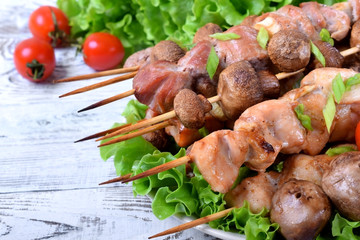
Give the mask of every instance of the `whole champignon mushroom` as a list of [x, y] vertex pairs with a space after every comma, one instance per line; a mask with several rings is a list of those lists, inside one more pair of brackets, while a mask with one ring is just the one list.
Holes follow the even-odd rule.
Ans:
[[311, 53], [311, 49], [310, 42], [306, 35], [298, 31], [292, 30], [281, 30], [276, 33], [273, 36], [270, 40], [268, 46], [268, 53], [271, 61], [280, 71], [291, 72], [299, 70], [305, 67], [309, 62]]
[[212, 23], [208, 23], [203, 26], [204, 27], [199, 28], [195, 34], [193, 39], [193, 43], [197, 43], [205, 40], [208, 41], [215, 41], [215, 39], [208, 36], [217, 33], [221, 33], [222, 31], [221, 27], [219, 25]]
[[150, 60], [153, 61], [165, 60], [166, 61], [177, 63], [179, 59], [183, 57], [185, 54], [185, 52], [179, 45], [172, 41], [168, 40], [163, 40], [165, 41], [161, 41], [153, 47], [153, 49], [150, 55]]
[[[344, 56], [334, 47], [330, 44], [330, 43], [319, 40], [313, 42], [318, 48], [324, 57], [325, 59], [325, 65], [326, 67], [330, 67], [341, 68], [344, 62]], [[317, 68], [324, 67], [318, 60], [314, 58], [313, 64], [315, 65], [311, 68]]]
[[197, 95], [196, 93], [189, 89], [183, 89], [175, 96], [174, 103], [174, 109], [177, 116], [181, 122], [186, 128], [195, 129], [199, 129], [204, 126], [205, 122], [205, 114], [210, 111], [211, 111], [212, 107], [210, 103], [206, 98], [201, 95]]
[[344, 153], [335, 158], [330, 164], [330, 168], [324, 173], [322, 181], [322, 186], [324, 190], [341, 214], [352, 220], [356, 221], [360, 221], [360, 152], [356, 151], [357, 152], [350, 152]]
[[273, 196], [270, 214], [271, 221], [279, 224], [281, 233], [287, 240], [311, 240], [315, 238], [327, 223], [331, 214], [331, 207], [329, 199], [321, 188], [317, 185], [311, 182], [304, 180], [298, 180], [292, 179], [281, 186]]
[[254, 69], [251, 64], [247, 61], [240, 61], [232, 64], [220, 73], [218, 85], [218, 94], [221, 99], [220, 104], [223, 110], [225, 115], [231, 120], [236, 120], [240, 115], [244, 111], [249, 107], [258, 103], [263, 100], [263, 93], [261, 83]]
[[360, 20], [359, 20], [355, 22], [352, 27], [350, 41], [350, 46], [353, 47], [357, 47], [355, 46], [360, 45]]

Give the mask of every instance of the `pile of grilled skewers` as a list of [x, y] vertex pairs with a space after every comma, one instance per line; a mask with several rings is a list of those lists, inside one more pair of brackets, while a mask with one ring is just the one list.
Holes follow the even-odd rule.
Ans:
[[[141, 135], [160, 150], [166, 150], [170, 135], [180, 147], [187, 147], [187, 156], [167, 163], [134, 176], [130, 174], [104, 182], [127, 182], [154, 174], [193, 161], [214, 192], [224, 193], [229, 209], [164, 232], [153, 237], [181, 230], [225, 216], [235, 207], [241, 207], [245, 200], [249, 202], [251, 211], [258, 213], [265, 207], [270, 210], [270, 220], [279, 224], [281, 234], [287, 239], [314, 239], [329, 220], [333, 206], [344, 216], [353, 221], [360, 221], [360, 153], [356, 151], [343, 153], [337, 156], [320, 155], [328, 143], [348, 143], [355, 151], [355, 128], [360, 119], [360, 81], [358, 56], [360, 41], [360, 0], [327, 6], [312, 2], [301, 3], [299, 7], [288, 5], [276, 11], [257, 16], [248, 16], [239, 26], [234, 26], [223, 32], [219, 26], [209, 23], [198, 30], [194, 37], [194, 47], [187, 52], [173, 41], [162, 41], [155, 46], [136, 53], [128, 58], [122, 69], [57, 80], [63, 82], [118, 73], [131, 72], [115, 78], [64, 94], [66, 96], [97, 88], [133, 77], [133, 89], [89, 106], [82, 110], [88, 110], [134, 94], [139, 101], [149, 107], [145, 119], [133, 125], [126, 125], [98, 133], [81, 140], [99, 137], [105, 139], [121, 135], [101, 145], [108, 145]], [[255, 176], [244, 179], [236, 188], [231, 189], [243, 165], [259, 173]], [[279, 154], [286, 157], [283, 171], [279, 173], [266, 170], [279, 160]], [[214, 52], [218, 60], [213, 76], [209, 77], [209, 58]], [[329, 42], [322, 41], [320, 34], [324, 28], [335, 42], [335, 47]], [[270, 40], [262, 47], [259, 43], [259, 32], [265, 30]], [[203, 138], [198, 130], [204, 127], [211, 133]], [[323, 60], [310, 54], [320, 50]]]

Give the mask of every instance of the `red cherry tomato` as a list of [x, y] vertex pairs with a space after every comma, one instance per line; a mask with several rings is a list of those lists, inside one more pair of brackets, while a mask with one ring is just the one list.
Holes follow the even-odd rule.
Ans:
[[358, 150], [360, 150], [360, 122], [359, 122], [356, 127], [355, 133], [355, 137], [356, 143]]
[[43, 40], [34, 38], [30, 38], [21, 42], [16, 46], [14, 54], [14, 60], [15, 66], [18, 72], [25, 78], [31, 81], [35, 82], [39, 82], [45, 80], [53, 71], [55, 67], [55, 56], [54, 51], [51, 45], [47, 42]]
[[124, 56], [124, 49], [122, 44], [120, 40], [115, 36], [108, 33], [101, 32], [97, 32], [89, 35], [86, 39], [83, 45], [83, 55], [85, 63], [92, 68], [99, 71], [111, 69], [117, 66], [122, 60]]
[[68, 20], [65, 14], [59, 9], [55, 7], [49, 6], [42, 6], [37, 9], [30, 15], [29, 22], [29, 28], [33, 35], [33, 36], [47, 41], [54, 46], [58, 46], [65, 42], [67, 37], [70, 33], [70, 28]]

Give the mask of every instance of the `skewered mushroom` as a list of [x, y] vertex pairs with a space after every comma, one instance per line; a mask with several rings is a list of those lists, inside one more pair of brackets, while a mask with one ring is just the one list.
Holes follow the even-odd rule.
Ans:
[[271, 60], [277, 68], [282, 71], [289, 72], [296, 71], [300, 69], [305, 67], [309, 62], [311, 53], [310, 42], [306, 35], [298, 31], [292, 30], [281, 30], [273, 35], [268, 45], [268, 53]]
[[319, 186], [311, 182], [304, 180], [296, 180], [294, 179], [287, 182], [279, 188], [279, 189], [274, 195], [272, 201], [272, 207], [270, 213], [271, 221], [279, 224], [281, 234], [288, 240], [296, 239], [303, 240], [309, 240], [314, 239], [327, 223], [331, 214], [331, 206], [327, 196]]
[[261, 84], [259, 79], [255, 71], [251, 65], [248, 61], [241, 61], [232, 64], [223, 71], [220, 74], [218, 86], [218, 95], [220, 96], [221, 100], [220, 104], [225, 114], [228, 118], [233, 120], [237, 119], [240, 114], [249, 107], [263, 100], [263, 92]]
[[327, 195], [328, 195], [339, 211], [345, 216], [353, 220], [358, 221], [360, 220], [360, 152], [348, 152], [343, 154], [342, 154], [336, 158], [330, 163], [330, 167], [324, 174], [322, 181], [322, 186]]

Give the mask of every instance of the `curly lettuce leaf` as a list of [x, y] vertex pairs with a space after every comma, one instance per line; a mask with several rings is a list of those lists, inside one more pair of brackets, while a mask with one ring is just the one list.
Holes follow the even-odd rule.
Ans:
[[211, 227], [221, 229], [225, 231], [230, 231], [235, 229], [241, 234], [245, 234], [247, 239], [252, 240], [265, 240], [273, 239], [275, 235], [277, 230], [279, 229], [279, 225], [275, 223], [271, 223], [268, 217], [267, 218], [269, 211], [264, 208], [260, 213], [256, 214], [252, 213], [249, 208], [249, 204], [246, 200], [241, 208], [234, 209], [226, 218], [208, 223]]
[[[359, 240], [360, 238], [359, 234], [360, 232], [360, 221], [350, 221], [342, 217], [341, 217], [339, 213], [337, 213], [334, 218], [332, 222], [332, 233], [334, 237], [338, 237], [335, 239], [340, 240]], [[357, 231], [357, 235], [354, 234], [354, 231]]]

